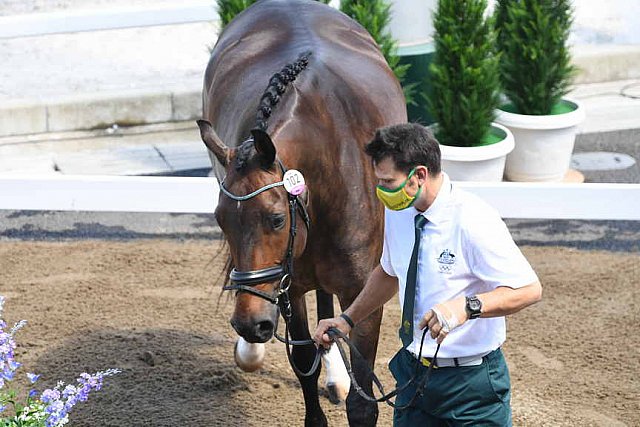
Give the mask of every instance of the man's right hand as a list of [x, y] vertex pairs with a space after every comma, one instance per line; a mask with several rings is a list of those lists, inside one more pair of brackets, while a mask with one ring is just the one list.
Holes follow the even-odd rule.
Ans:
[[333, 327], [339, 330], [346, 335], [348, 335], [351, 329], [350, 325], [340, 316], [328, 319], [323, 319], [319, 321], [317, 328], [313, 336], [313, 339], [318, 346], [322, 346], [327, 349], [330, 347], [333, 341], [332, 341], [327, 333], [327, 330]]

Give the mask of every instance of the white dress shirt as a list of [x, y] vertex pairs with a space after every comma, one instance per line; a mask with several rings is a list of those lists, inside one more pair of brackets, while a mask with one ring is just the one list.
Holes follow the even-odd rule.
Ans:
[[[417, 328], [417, 324], [430, 308], [437, 304], [463, 296], [469, 296], [487, 292], [502, 286], [517, 288], [531, 284], [539, 279], [513, 240], [506, 226], [496, 210], [474, 195], [452, 186], [449, 177], [444, 173], [443, 184], [432, 204], [423, 214], [429, 221], [422, 230], [420, 246], [414, 315], [413, 341], [407, 349], [417, 355], [423, 331]], [[399, 302], [403, 305], [407, 274], [414, 242], [414, 217], [420, 213], [416, 208], [410, 207], [400, 211], [385, 210], [384, 246], [380, 264], [386, 273], [399, 279]], [[443, 342], [438, 356], [447, 358], [473, 356], [489, 352], [501, 346], [506, 337], [505, 317], [471, 319], [450, 333]], [[436, 348], [436, 341], [426, 334], [422, 357], [432, 357]]]

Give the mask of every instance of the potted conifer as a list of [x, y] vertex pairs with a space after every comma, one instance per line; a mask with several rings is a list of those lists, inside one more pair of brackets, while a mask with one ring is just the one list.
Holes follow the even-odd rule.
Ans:
[[512, 133], [501, 125], [492, 123], [499, 100], [499, 59], [495, 51], [493, 24], [484, 15], [487, 5], [486, 0], [439, 0], [434, 17], [434, 29], [435, 55], [430, 67], [431, 77], [431, 91], [427, 99], [431, 114], [436, 121], [434, 128], [441, 148], [443, 170], [454, 180], [481, 181], [502, 181], [506, 155], [514, 148]]
[[567, 41], [573, 19], [572, 15], [571, 0], [498, 0], [495, 17], [498, 49], [501, 54], [500, 75], [506, 101], [500, 107], [495, 121], [509, 128], [514, 135], [516, 147], [507, 158], [505, 173], [506, 179], [514, 181], [561, 181], [568, 171], [578, 125], [585, 119], [584, 110], [577, 101], [563, 98], [568, 92], [576, 71], [572, 65]]

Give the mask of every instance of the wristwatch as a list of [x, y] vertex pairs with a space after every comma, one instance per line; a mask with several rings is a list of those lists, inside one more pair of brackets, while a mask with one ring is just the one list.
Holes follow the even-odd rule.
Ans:
[[465, 308], [469, 319], [475, 319], [481, 316], [482, 304], [478, 297], [474, 295], [475, 296], [466, 296], [466, 303]]

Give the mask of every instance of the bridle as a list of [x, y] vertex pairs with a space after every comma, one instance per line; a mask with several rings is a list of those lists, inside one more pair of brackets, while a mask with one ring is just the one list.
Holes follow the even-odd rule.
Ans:
[[[257, 296], [277, 305], [285, 298], [288, 304], [288, 312], [291, 308], [288, 299], [288, 293], [293, 273], [293, 258], [294, 242], [297, 232], [296, 213], [300, 213], [308, 231], [310, 226], [310, 220], [305, 203], [301, 203], [298, 196], [287, 192], [289, 207], [290, 222], [288, 243], [283, 262], [278, 265], [250, 271], [240, 271], [235, 268], [231, 270], [229, 277], [230, 284], [224, 286], [222, 290], [234, 290], [238, 293], [245, 292]], [[223, 180], [220, 185], [222, 193], [233, 200], [240, 202], [247, 201], [264, 192], [284, 185], [284, 181], [268, 184], [249, 194], [242, 196], [235, 195], [225, 188]], [[256, 285], [275, 281], [280, 280], [278, 287], [274, 293], [270, 294], [255, 288]], [[277, 161], [284, 176], [287, 170], [279, 159]]]
[[[285, 334], [283, 338], [274, 332], [275, 337], [285, 344], [289, 362], [293, 369], [298, 375], [306, 377], [311, 376], [319, 366], [321, 355], [321, 350], [317, 349], [315, 359], [309, 371], [303, 372], [294, 364], [290, 346], [295, 345], [314, 345], [313, 340], [289, 340], [289, 322], [292, 316], [292, 309], [289, 294], [289, 289], [292, 282], [294, 254], [294, 243], [297, 232], [297, 212], [301, 215], [308, 231], [310, 227], [310, 219], [305, 203], [301, 203], [298, 196], [287, 191], [290, 221], [289, 236], [284, 259], [281, 264], [256, 270], [246, 271], [239, 271], [233, 267], [229, 276], [230, 284], [223, 286], [223, 290], [235, 290], [237, 294], [241, 292], [245, 292], [264, 299], [279, 307], [279, 311], [285, 322]], [[238, 202], [246, 201], [268, 190], [285, 185], [284, 178], [287, 170], [279, 159], [276, 159], [283, 174], [283, 180], [263, 186], [249, 194], [242, 196], [235, 195], [225, 188], [223, 180], [220, 185], [221, 191], [228, 197]], [[278, 286], [274, 293], [270, 294], [255, 288], [256, 285], [276, 281], [280, 281]]]

